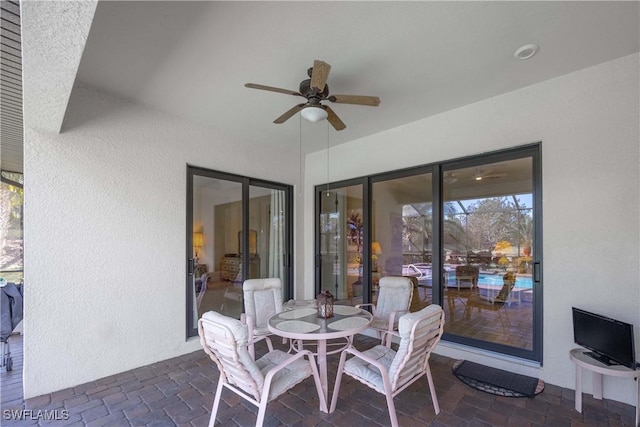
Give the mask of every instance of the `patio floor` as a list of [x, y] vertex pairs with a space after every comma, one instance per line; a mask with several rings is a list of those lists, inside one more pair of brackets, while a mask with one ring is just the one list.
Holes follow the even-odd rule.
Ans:
[[[202, 350], [24, 401], [22, 391], [22, 336], [15, 335], [10, 338], [14, 365], [14, 371], [0, 373], [2, 425], [20, 426], [24, 425], [131, 426], [207, 426], [219, 372]], [[598, 401], [585, 394], [583, 398], [583, 415], [574, 411], [574, 391], [546, 384], [545, 391], [533, 398], [509, 398], [493, 396], [470, 388], [459, 381], [450, 371], [455, 360], [433, 354], [431, 365], [441, 410], [437, 417], [433, 412], [426, 379], [418, 381], [395, 398], [399, 422], [402, 427], [425, 426], [633, 426], [636, 411], [632, 406], [609, 400]], [[268, 405], [264, 426], [390, 426], [385, 397], [372, 391], [345, 375], [341, 389], [341, 399], [335, 412], [331, 414], [320, 413], [312, 379], [305, 381]], [[254, 426], [257, 412], [253, 406], [229, 391], [224, 391], [216, 426]], [[334, 381], [338, 355], [329, 356], [330, 391]], [[357, 348], [367, 348], [377, 343], [371, 337], [356, 336]], [[47, 421], [45, 416], [57, 416], [66, 420]], [[19, 413], [27, 419], [13, 421], [12, 415]], [[266, 345], [256, 347], [257, 356], [264, 353]], [[27, 412], [10, 412], [23, 409]]]

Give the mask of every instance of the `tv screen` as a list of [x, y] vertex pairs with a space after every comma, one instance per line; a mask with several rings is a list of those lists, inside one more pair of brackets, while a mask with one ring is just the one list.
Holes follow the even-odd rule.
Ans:
[[636, 369], [633, 325], [573, 307], [573, 327], [575, 343], [592, 351], [586, 354], [603, 363], [609, 365], [617, 364]]

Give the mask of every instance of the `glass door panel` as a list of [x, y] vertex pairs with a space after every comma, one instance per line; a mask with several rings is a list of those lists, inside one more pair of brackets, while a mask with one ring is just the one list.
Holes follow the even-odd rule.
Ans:
[[320, 200], [319, 242], [320, 246], [320, 291], [329, 290], [341, 303], [353, 305], [363, 302], [364, 283], [363, 274], [363, 246], [364, 242], [363, 191], [363, 185], [355, 185], [321, 191]]
[[194, 175], [193, 180], [193, 207], [192, 211], [194, 264], [194, 315], [200, 317], [205, 311], [216, 311], [239, 319], [242, 311], [242, 300], [236, 295], [241, 286], [239, 271], [241, 264], [239, 255], [238, 234], [242, 229], [242, 183], [204, 176]]
[[376, 303], [379, 278], [386, 276], [406, 276], [413, 277], [418, 286], [414, 289], [411, 311], [416, 311], [430, 304], [432, 300], [432, 253], [433, 249], [432, 180], [432, 173], [424, 173], [372, 183], [372, 233], [371, 256], [372, 302]]
[[243, 310], [242, 284], [246, 278], [279, 277], [282, 281], [283, 300], [290, 297], [292, 290], [291, 256], [292, 238], [291, 223], [288, 218], [292, 213], [291, 186], [194, 167], [187, 166], [187, 258], [188, 262], [186, 290], [187, 298], [187, 336], [197, 336], [197, 321], [204, 312], [214, 311], [239, 319]]
[[532, 278], [534, 222], [533, 199], [533, 157], [515, 159], [448, 170], [443, 175], [443, 294], [443, 305], [447, 318], [445, 332], [470, 339], [527, 350], [533, 350], [533, 299], [534, 291]]
[[248, 261], [247, 278], [274, 277], [280, 278], [283, 284], [282, 291], [282, 299], [285, 299], [285, 284], [287, 283], [286, 270], [287, 245], [286, 226], [288, 220], [286, 216], [286, 196], [285, 191], [252, 185], [249, 188], [249, 231], [248, 240], [249, 250], [243, 259]]

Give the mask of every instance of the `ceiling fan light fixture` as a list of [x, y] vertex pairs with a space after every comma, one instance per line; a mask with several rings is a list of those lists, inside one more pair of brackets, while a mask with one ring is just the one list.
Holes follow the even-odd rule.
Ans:
[[327, 111], [322, 108], [314, 106], [310, 106], [305, 108], [301, 111], [301, 115], [304, 119], [314, 123], [327, 119], [328, 115]]

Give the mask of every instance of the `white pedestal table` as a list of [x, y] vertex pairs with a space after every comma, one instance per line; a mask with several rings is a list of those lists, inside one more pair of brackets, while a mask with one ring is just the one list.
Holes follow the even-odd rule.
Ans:
[[317, 317], [317, 310], [314, 306], [301, 307], [279, 313], [271, 317], [268, 322], [268, 330], [274, 334], [300, 343], [304, 341], [315, 341], [317, 345], [316, 355], [322, 387], [326, 401], [329, 402], [328, 393], [327, 358], [327, 340], [346, 338], [346, 343], [337, 350], [330, 352], [332, 353], [340, 351], [350, 343], [354, 335], [367, 329], [372, 320], [372, 314], [365, 310], [350, 306], [334, 305], [334, 317], [326, 319]]

